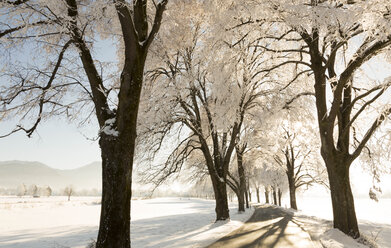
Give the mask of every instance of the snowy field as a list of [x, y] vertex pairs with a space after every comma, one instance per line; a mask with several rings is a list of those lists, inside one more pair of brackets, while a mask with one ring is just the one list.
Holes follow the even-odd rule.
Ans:
[[[100, 209], [99, 198], [93, 197], [72, 197], [69, 203], [66, 197], [32, 198], [0, 197], [0, 248], [48, 248], [85, 247], [91, 240], [96, 238], [98, 229]], [[214, 209], [214, 201], [198, 199], [176, 198], [159, 198], [147, 200], [132, 200], [132, 247], [138, 248], [151, 247], [162, 248], [167, 247], [204, 247], [235, 229], [251, 216], [252, 211], [247, 211], [243, 214], [237, 214], [236, 202], [230, 205], [230, 212], [232, 220], [228, 222], [214, 223], [215, 216]]]
[[[85, 247], [91, 240], [96, 238], [100, 211], [99, 197], [72, 197], [69, 203], [66, 197], [32, 198], [0, 197], [0, 248], [48, 248]], [[230, 210], [232, 221], [214, 224], [214, 201], [209, 200], [181, 198], [156, 198], [158, 199], [138, 200], [132, 200], [132, 247], [140, 248], [149, 247], [162, 248], [167, 247], [204, 247], [235, 229], [251, 216], [252, 211], [248, 211], [244, 214], [237, 214], [236, 203], [231, 203]], [[296, 220], [304, 228], [310, 232], [313, 239], [320, 239], [325, 247], [336, 248], [360, 247], [354, 242], [349, 247], [349, 240], [335, 230], [330, 230], [332, 217], [330, 200], [326, 198], [302, 198], [298, 197], [298, 205], [301, 211], [295, 213]], [[391, 207], [391, 199], [382, 199], [379, 203], [366, 199], [356, 199], [357, 214], [362, 233], [369, 238], [375, 239], [380, 247], [391, 247], [391, 218], [389, 214]], [[288, 201], [284, 199], [283, 206]]]

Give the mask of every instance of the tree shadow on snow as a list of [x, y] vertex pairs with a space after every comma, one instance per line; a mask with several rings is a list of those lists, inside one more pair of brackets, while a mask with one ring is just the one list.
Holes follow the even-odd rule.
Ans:
[[[191, 238], [209, 230], [217, 227], [225, 223], [214, 223], [214, 216], [209, 213], [201, 213], [197, 212], [197, 213], [182, 214], [158, 217], [147, 219], [143, 219], [132, 221], [131, 228], [132, 245], [135, 247], [147, 247], [151, 248], [154, 247], [158, 248], [163, 247], [189, 247], [192, 243]], [[206, 228], [205, 223], [211, 223]]]
[[92, 239], [96, 239], [97, 233], [98, 232], [97, 227], [92, 226], [76, 228], [67, 226], [63, 227], [59, 227], [43, 229], [31, 229], [19, 230], [16, 232], [7, 232], [7, 234], [0, 234], [0, 247], [3, 248], [64, 248], [79, 246], [86, 246]]
[[[282, 241], [289, 246], [294, 244], [287, 238], [291, 235], [284, 232], [288, 225], [293, 219], [293, 214], [281, 210], [281, 209], [270, 206], [262, 206], [256, 210], [251, 218], [240, 228], [232, 232], [226, 236], [220, 239], [208, 247], [209, 248], [227, 247], [254, 248], [258, 247], [267, 248], [273, 248]], [[269, 238], [273, 236], [273, 238]]]

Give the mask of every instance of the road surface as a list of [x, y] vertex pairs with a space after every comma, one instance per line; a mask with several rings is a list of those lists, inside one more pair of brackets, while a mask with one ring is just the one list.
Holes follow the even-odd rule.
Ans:
[[278, 208], [268, 205], [264, 205], [262, 206], [257, 206], [255, 211], [251, 218], [241, 227], [207, 247], [208, 248], [317, 248], [322, 247], [318, 242], [312, 241], [309, 234], [305, 230], [300, 227], [300, 223], [296, 221], [293, 215]]

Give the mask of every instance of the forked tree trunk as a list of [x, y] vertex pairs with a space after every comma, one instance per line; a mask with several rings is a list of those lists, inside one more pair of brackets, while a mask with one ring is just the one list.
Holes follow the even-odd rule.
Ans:
[[121, 75], [121, 90], [119, 94], [120, 103], [118, 107], [116, 118], [116, 125], [117, 135], [108, 135], [102, 132], [101, 137], [99, 142], [101, 150], [102, 162], [102, 202], [99, 231], [96, 248], [110, 248], [117, 247], [130, 248], [130, 221], [131, 199], [132, 173], [134, 151], [135, 149], [136, 131], [138, 111], [143, 81], [143, 72], [145, 56], [140, 56], [135, 59], [133, 66], [127, 65], [125, 62], [124, 70]]
[[260, 192], [259, 187], [256, 187], [256, 193], [257, 199], [257, 203], [260, 203]]
[[345, 163], [338, 164], [329, 162], [325, 165], [327, 165], [332, 202], [333, 210], [333, 221], [334, 227], [354, 238], [358, 238], [360, 235], [355, 211], [354, 200], [350, 184], [349, 171], [349, 165]]
[[[87, 77], [91, 87], [91, 92], [99, 125], [102, 131], [99, 142], [101, 150], [102, 164], [102, 198], [100, 222], [96, 248], [130, 248], [130, 209], [132, 170], [136, 135], [137, 119], [141, 91], [143, 83], [144, 67], [148, 49], [159, 29], [167, 1], [163, 0], [154, 5], [156, 10], [152, 28], [148, 33], [147, 6], [147, 1], [133, 1], [131, 8], [123, 1], [114, 1], [115, 7], [122, 31], [124, 63], [120, 79], [120, 86], [116, 111], [111, 110], [108, 96], [109, 92], [104, 86], [103, 81], [98, 72], [83, 33], [78, 27], [78, 0], [66, 0], [69, 20], [67, 22], [71, 31], [70, 34], [73, 42], [77, 48]], [[114, 131], [109, 134], [104, 132], [108, 129]]]

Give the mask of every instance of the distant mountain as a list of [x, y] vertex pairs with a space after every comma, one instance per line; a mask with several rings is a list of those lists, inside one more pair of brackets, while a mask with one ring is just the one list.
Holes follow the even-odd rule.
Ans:
[[61, 170], [52, 168], [42, 163], [38, 162], [16, 161], [5, 161], [0, 163], [0, 187], [14, 188], [23, 183], [27, 185], [34, 184], [42, 186], [49, 185], [52, 189], [57, 190], [61, 189], [69, 185], [73, 185], [76, 190], [89, 189], [101, 189], [101, 162], [95, 162], [75, 169], [67, 170]]

